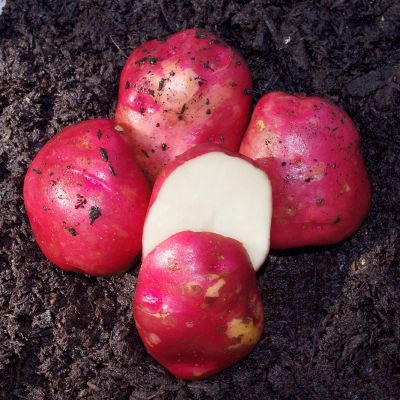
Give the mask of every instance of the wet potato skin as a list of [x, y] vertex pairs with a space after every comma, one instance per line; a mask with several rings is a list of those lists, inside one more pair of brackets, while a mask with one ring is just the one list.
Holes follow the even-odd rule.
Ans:
[[114, 124], [111, 120], [99, 119], [86, 121], [66, 128], [50, 139], [34, 158], [27, 172], [24, 183], [24, 202], [35, 238], [45, 256], [62, 269], [96, 275], [110, 275], [127, 269], [140, 251], [143, 225], [150, 194], [150, 190], [144, 176], [138, 167], [125, 141], [114, 128]]
[[115, 119], [129, 138], [138, 163], [150, 181], [154, 181], [161, 168], [177, 156], [196, 144], [210, 142], [220, 144], [233, 151], [237, 151], [250, 116], [251, 97], [247, 89], [252, 87], [250, 72], [244, 59], [220, 38], [204, 30], [189, 29], [173, 35], [163, 40], [152, 40], [143, 44], [133, 51], [126, 62], [120, 78], [118, 103], [116, 108]]
[[149, 353], [173, 374], [181, 378], [191, 380], [202, 379], [219, 371], [238, 361], [251, 351], [259, 339], [263, 328], [263, 307], [256, 281], [256, 276], [246, 252], [239, 242], [214, 233], [186, 231], [173, 235], [154, 249], [144, 260], [139, 273], [134, 302], [134, 317], [138, 331]]
[[250, 123], [241, 143], [240, 153], [253, 159], [269, 176], [273, 190], [273, 214], [271, 232], [271, 247], [277, 249], [315, 245], [333, 244], [342, 241], [356, 231], [367, 214], [371, 200], [371, 187], [361, 151], [360, 136], [351, 119], [343, 110], [322, 98], [299, 95], [290, 95], [280, 92], [274, 92], [263, 96], [257, 104]]

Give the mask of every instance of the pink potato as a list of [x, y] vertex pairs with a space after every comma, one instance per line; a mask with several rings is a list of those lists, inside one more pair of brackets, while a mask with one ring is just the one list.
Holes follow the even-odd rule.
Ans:
[[125, 64], [120, 78], [119, 97], [116, 109], [115, 120], [129, 137], [138, 163], [152, 183], [162, 167], [195, 144], [210, 142], [221, 144], [233, 151], [237, 151], [250, 116], [251, 97], [246, 89], [252, 88], [250, 72], [244, 59], [220, 38], [204, 30], [190, 29], [173, 35], [164, 40], [152, 40], [143, 44], [132, 52]]
[[173, 374], [184, 379], [191, 380], [202, 379], [235, 363], [248, 354], [259, 340], [263, 329], [263, 306], [257, 286], [255, 273], [245, 250], [241, 244], [235, 240], [214, 233], [185, 231], [174, 235], [160, 244], [144, 260], [139, 273], [134, 302], [134, 317], [138, 331], [149, 353]]
[[359, 133], [348, 115], [341, 109], [322, 98], [297, 95], [292, 96], [281, 92], [274, 92], [263, 96], [256, 106], [249, 126], [241, 144], [240, 153], [253, 159], [268, 175], [271, 181], [273, 192], [273, 211], [271, 231], [271, 247], [277, 249], [338, 243], [356, 231], [366, 216], [371, 202], [371, 187], [362, 155]]
[[47, 258], [64, 270], [80, 272], [93, 275], [108, 275], [120, 272], [128, 268], [140, 251], [143, 225], [150, 195], [150, 190], [144, 176], [140, 170], [123, 138], [114, 128], [114, 124], [111, 120], [99, 119], [86, 121], [66, 128], [50, 139], [34, 158], [26, 174], [24, 185], [24, 197], [25, 205], [34, 235], [41, 249]]

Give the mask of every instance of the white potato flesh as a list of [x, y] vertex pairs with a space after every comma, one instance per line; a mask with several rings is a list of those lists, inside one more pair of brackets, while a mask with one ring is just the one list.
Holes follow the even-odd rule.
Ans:
[[267, 256], [269, 249], [272, 206], [271, 185], [265, 173], [244, 159], [216, 151], [204, 154], [190, 160], [175, 169], [164, 181], [155, 200], [148, 213], [144, 227], [143, 238], [143, 257], [150, 253], [157, 245], [169, 237], [182, 231], [211, 232], [235, 239], [242, 243], [248, 254], [255, 270], [259, 269]]

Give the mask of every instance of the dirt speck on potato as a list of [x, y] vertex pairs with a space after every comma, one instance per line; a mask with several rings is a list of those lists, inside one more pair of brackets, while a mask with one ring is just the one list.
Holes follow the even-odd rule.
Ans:
[[90, 208], [89, 217], [90, 225], [94, 225], [93, 224], [97, 218], [98, 219], [101, 215], [101, 211], [99, 207], [93, 206]]

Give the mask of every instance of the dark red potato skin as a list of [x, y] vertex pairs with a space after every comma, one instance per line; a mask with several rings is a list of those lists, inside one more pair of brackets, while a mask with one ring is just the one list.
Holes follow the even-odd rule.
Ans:
[[149, 353], [175, 376], [189, 380], [203, 379], [237, 362], [250, 352], [260, 338], [263, 327], [263, 306], [257, 286], [255, 273], [245, 250], [241, 244], [235, 240], [213, 233], [188, 231], [173, 235], [158, 246], [144, 260], [139, 273], [134, 302], [134, 317], [138, 331]]
[[274, 92], [263, 96], [256, 106], [249, 126], [243, 138], [239, 152], [253, 159], [269, 176], [273, 191], [273, 212], [271, 232], [271, 247], [277, 249], [337, 243], [347, 238], [358, 229], [368, 212], [371, 200], [371, 187], [362, 155], [359, 133], [348, 115], [341, 109], [322, 98], [297, 95], [292, 96], [281, 92]]
[[250, 117], [251, 97], [246, 89], [251, 89], [252, 83], [249, 70], [243, 58], [218, 37], [204, 30], [189, 29], [170, 36], [165, 41], [153, 40], [146, 42], [132, 52], [125, 64], [120, 79], [119, 96], [115, 117], [116, 121], [129, 137], [138, 163], [152, 183], [162, 167], [195, 144], [210, 142], [220, 144], [233, 151], [238, 151], [241, 139]]
[[24, 183], [24, 202], [36, 241], [47, 258], [64, 270], [80, 272], [93, 275], [108, 275], [121, 272], [127, 269], [140, 252], [142, 231], [150, 194], [150, 190], [143, 174], [137, 165], [125, 141], [118, 132], [114, 130], [114, 124], [111, 120], [100, 119], [86, 121], [66, 128], [50, 139], [34, 158], [27, 172]]

